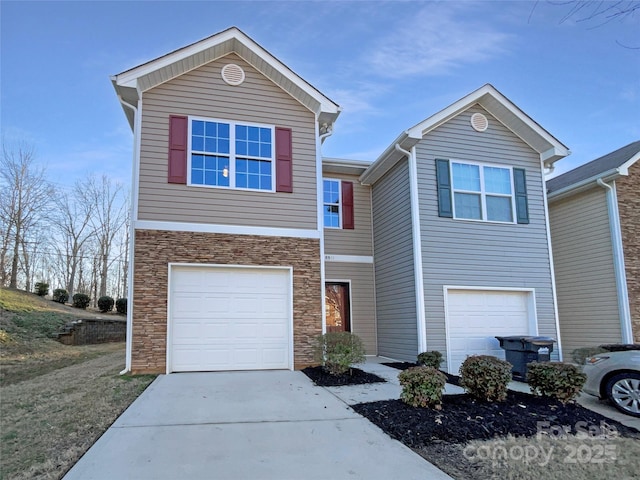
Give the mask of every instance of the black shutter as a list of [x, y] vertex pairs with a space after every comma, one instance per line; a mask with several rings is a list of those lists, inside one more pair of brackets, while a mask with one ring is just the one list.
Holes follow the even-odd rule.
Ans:
[[441, 217], [453, 218], [452, 193], [450, 173], [449, 164], [449, 160], [443, 159], [436, 159], [436, 173], [438, 196], [438, 215]]
[[526, 173], [524, 169], [518, 168], [513, 168], [515, 197], [516, 203], [516, 216], [518, 224], [529, 224], [529, 219], [528, 204], [526, 184]]

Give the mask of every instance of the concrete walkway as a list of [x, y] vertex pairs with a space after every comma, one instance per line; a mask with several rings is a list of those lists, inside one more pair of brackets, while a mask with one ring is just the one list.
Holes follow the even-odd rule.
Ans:
[[255, 479], [406, 479], [450, 479], [445, 474], [400, 443], [392, 439], [364, 418], [357, 414], [329, 390], [315, 386], [302, 372], [282, 371], [185, 373], [159, 376], [152, 384], [107, 431], [66, 475], [65, 480], [114, 479]]

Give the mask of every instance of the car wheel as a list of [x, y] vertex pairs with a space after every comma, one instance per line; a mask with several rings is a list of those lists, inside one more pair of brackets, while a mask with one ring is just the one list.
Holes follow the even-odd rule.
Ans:
[[640, 374], [631, 372], [617, 374], [608, 380], [606, 387], [606, 394], [616, 408], [622, 412], [633, 416], [640, 417]]

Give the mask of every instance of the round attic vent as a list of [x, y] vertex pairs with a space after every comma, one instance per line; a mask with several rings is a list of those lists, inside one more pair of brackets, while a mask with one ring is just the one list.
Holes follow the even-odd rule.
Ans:
[[474, 113], [471, 117], [470, 123], [474, 130], [479, 132], [483, 132], [487, 130], [488, 126], [488, 120], [486, 116], [480, 113]]
[[235, 86], [242, 84], [245, 79], [245, 73], [243, 69], [239, 66], [235, 64], [227, 64], [222, 68], [221, 73], [223, 79], [226, 83], [230, 85]]

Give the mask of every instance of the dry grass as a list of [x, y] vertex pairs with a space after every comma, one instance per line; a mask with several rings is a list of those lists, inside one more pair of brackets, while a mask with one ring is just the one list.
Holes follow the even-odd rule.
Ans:
[[77, 364], [54, 370], [2, 388], [1, 451], [0, 478], [8, 480], [33, 478], [56, 479], [63, 475], [147, 386], [155, 376], [120, 376], [118, 372], [124, 368], [124, 344], [94, 346], [96, 357]]
[[30, 293], [2, 288], [0, 294], [0, 480], [19, 479], [59, 479], [151, 382], [155, 376], [120, 376], [119, 372], [124, 368], [125, 352], [124, 343], [78, 346], [63, 345], [52, 339], [63, 324], [77, 318], [102, 317], [106, 314], [81, 310], [44, 299]]
[[522, 437], [488, 441], [473, 441], [465, 448], [463, 455], [474, 463], [478, 469], [476, 478], [510, 480], [528, 480], [534, 478], [542, 478], [550, 480], [564, 480], [572, 478], [586, 480], [615, 480], [637, 479], [640, 471], [640, 442], [636, 439], [615, 436], [611, 437], [599, 435], [593, 437], [586, 436], [567, 436], [560, 438], [541, 437], [527, 438]]

